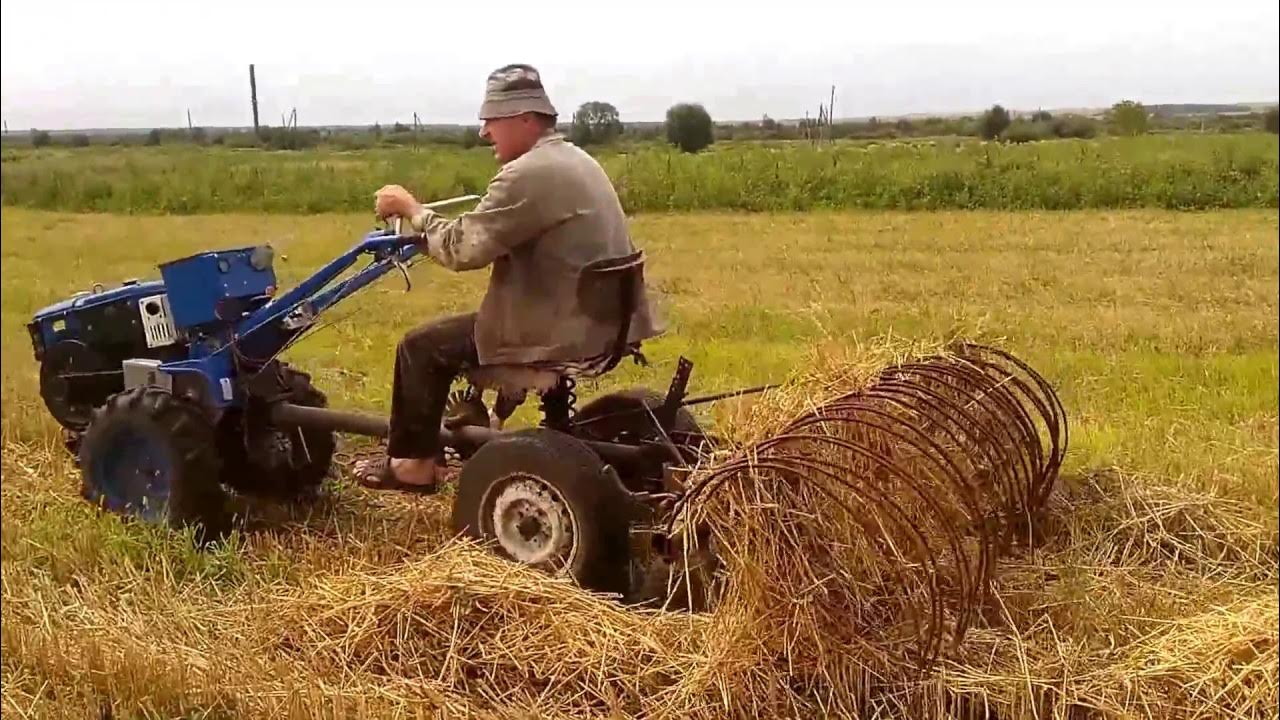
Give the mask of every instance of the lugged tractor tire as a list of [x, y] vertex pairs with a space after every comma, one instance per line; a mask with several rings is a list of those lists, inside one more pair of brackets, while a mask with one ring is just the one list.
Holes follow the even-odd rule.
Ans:
[[82, 479], [82, 496], [94, 505], [111, 512], [176, 529], [194, 526], [200, 540], [214, 539], [229, 528], [228, 494], [219, 480], [219, 460], [214, 427], [197, 405], [159, 388], [143, 386], [114, 394], [95, 411], [78, 447]]
[[62, 428], [62, 444], [71, 457], [78, 468], [80, 455], [79, 451], [83, 438], [83, 432], [74, 431]]
[[[290, 453], [296, 453], [296, 465], [276, 463], [272, 465], [265, 462], [266, 454], [260, 451], [251, 451], [246, 442], [243, 410], [231, 410], [226, 413], [218, 428], [219, 448], [223, 458], [222, 475], [224, 483], [238, 492], [283, 501], [307, 501], [315, 498], [329, 473], [336, 448], [336, 437], [333, 431], [310, 428], [272, 429], [264, 423], [255, 427], [251, 433], [279, 433], [279, 439], [285, 442]], [[308, 374], [282, 364], [280, 370], [287, 393], [284, 401], [303, 406], [321, 408], [327, 407], [327, 396], [313, 385]], [[271, 442], [277, 439], [272, 437], [250, 437], [249, 442]]]
[[[582, 439], [631, 445], [658, 442], [662, 439], [653, 418], [641, 408], [656, 410], [665, 402], [665, 395], [645, 387], [634, 387], [600, 396], [580, 408], [574, 417], [574, 435]], [[697, 420], [687, 408], [679, 407], [671, 431], [692, 436], [703, 436], [703, 431]], [[698, 444], [682, 441], [681, 437], [672, 437], [673, 442], [686, 462], [693, 463], [698, 460]]]
[[[482, 445], [464, 465], [458, 478], [452, 516], [453, 531], [467, 537], [493, 544], [496, 554], [558, 576], [567, 572], [581, 587], [598, 592], [626, 594], [630, 583], [629, 517], [630, 497], [606, 465], [589, 447], [575, 438], [550, 429], [538, 428], [513, 432]], [[568, 547], [564, 547], [565, 529], [571, 532]]]

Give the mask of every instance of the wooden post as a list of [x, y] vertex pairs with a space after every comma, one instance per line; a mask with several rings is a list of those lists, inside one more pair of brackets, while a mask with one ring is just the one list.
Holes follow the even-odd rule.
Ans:
[[827, 111], [828, 127], [828, 139], [834, 142], [834, 133], [833, 129], [834, 121], [834, 107], [835, 87], [834, 83], [831, 88], [831, 93]]
[[258, 109], [258, 103], [256, 91], [256, 83], [255, 68], [254, 64], [250, 64], [249, 69], [251, 92], [251, 99], [253, 118], [254, 130], [255, 136], [260, 136], [259, 118]]
[[834, 117], [835, 84], [832, 84], [831, 93], [828, 108], [828, 117], [829, 125], [828, 136], [830, 141], [834, 144]]

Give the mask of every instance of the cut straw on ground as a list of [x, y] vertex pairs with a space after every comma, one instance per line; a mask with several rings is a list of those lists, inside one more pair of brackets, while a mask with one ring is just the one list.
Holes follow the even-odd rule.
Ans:
[[[629, 608], [447, 537], [447, 496], [418, 501], [376, 498], [343, 483], [335, 498], [198, 554], [176, 535], [100, 517], [74, 496], [74, 469], [55, 445], [9, 440], [3, 452], [3, 710], [6, 717], [87, 717], [113, 706], [117, 717], [335, 718], [339, 717], [634, 718], [881, 717], [915, 718], [1272, 718], [1280, 698], [1276, 636], [1279, 631], [1276, 531], [1247, 507], [1116, 470], [1060, 478], [1034, 544], [1011, 546], [991, 569], [989, 592], [958, 647], [943, 643], [938, 665], [922, 676], [910, 662], [916, 636], [898, 612], [905, 604], [884, 596], [895, 568], [881, 561], [857, 565], [857, 558], [909, 556], [906, 550], [876, 546], [875, 536], [832, 507], [821, 475], [802, 483], [754, 482], [750, 470], [714, 496], [714, 530], [728, 572], [713, 610], [699, 615]], [[874, 351], [855, 359], [834, 358], [755, 403], [736, 403], [723, 427], [738, 430], [733, 446], [702, 473], [742, 456], [797, 416], [864, 385], [886, 362], [919, 354]], [[959, 572], [960, 565], [943, 563], [934, 575], [899, 567], [915, 583], [938, 582]], [[956, 608], [944, 605], [941, 618], [953, 623]]]

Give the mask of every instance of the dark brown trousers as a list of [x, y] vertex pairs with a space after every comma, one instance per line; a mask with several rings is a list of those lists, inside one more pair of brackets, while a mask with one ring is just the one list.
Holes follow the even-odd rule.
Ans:
[[444, 411], [452, 382], [464, 368], [478, 363], [474, 337], [475, 313], [442, 318], [429, 322], [407, 333], [397, 347], [394, 372], [388, 453], [395, 458], [430, 458], [439, 456], [441, 450], [439, 438]]

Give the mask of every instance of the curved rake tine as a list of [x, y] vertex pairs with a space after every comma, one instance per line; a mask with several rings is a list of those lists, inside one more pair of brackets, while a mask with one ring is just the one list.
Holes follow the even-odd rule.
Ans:
[[[881, 623], [847, 628], [863, 642], [897, 643], [890, 636], [908, 627], [917, 644], [912, 654], [923, 671], [937, 662], [949, 631], [952, 648], [960, 643], [987, 597], [997, 556], [1010, 549], [1024, 526], [1029, 531], [1055, 486], [1068, 440], [1065, 409], [1047, 380], [1005, 351], [963, 342], [950, 352], [885, 367], [864, 387], [844, 393], [790, 420], [777, 434], [740, 451], [737, 456], [696, 476], [670, 510], [668, 528], [703, 515], [714, 517], [713, 505], [741, 521], [752, 513], [781, 512], [787, 527], [779, 528], [793, 552], [810, 552], [818, 566], [789, 569], [777, 554], [770, 554], [774, 571], [811, 583], [815, 573], [848, 578], [858, 589], [834, 606]], [[835, 545], [804, 533], [838, 532], [841, 539]], [[820, 516], [834, 510], [844, 514], [835, 523]], [[896, 604], [886, 582], [898, 583]], [[793, 516], [784, 504], [800, 504]], [[786, 592], [786, 585], [765, 592]]]

